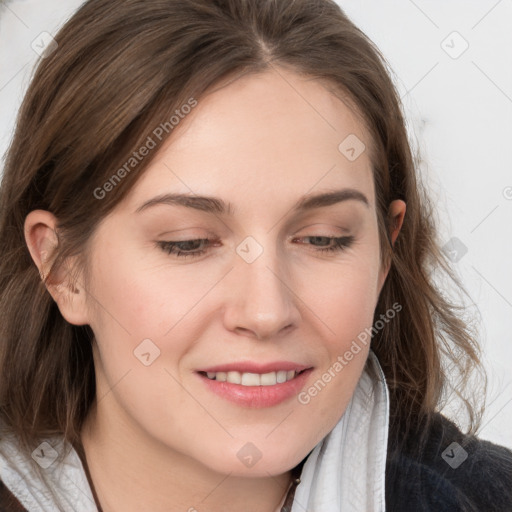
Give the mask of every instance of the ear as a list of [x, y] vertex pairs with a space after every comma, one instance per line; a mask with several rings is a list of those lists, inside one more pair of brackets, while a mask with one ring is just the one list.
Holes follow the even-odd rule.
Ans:
[[[391, 245], [394, 246], [396, 240], [401, 229], [405, 215], [406, 209], [406, 203], [402, 200], [395, 200], [390, 203], [388, 210], [388, 222], [389, 236], [391, 241]], [[390, 260], [387, 265], [382, 267], [379, 277], [379, 295], [387, 276], [392, 262]]]
[[47, 289], [58, 306], [63, 317], [70, 323], [76, 325], [83, 325], [88, 324], [85, 290], [76, 287], [72, 284], [70, 271], [75, 261], [65, 261], [62, 267], [56, 270], [50, 279], [46, 280], [54, 258], [54, 252], [59, 242], [57, 234], [57, 218], [51, 213], [44, 210], [34, 210], [29, 213], [25, 219], [24, 226], [24, 234], [26, 243], [32, 258], [37, 267]]

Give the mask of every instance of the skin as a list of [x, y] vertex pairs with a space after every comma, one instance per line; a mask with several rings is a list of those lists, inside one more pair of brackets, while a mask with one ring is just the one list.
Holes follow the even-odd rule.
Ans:
[[[373, 182], [368, 150], [351, 162], [337, 148], [349, 134], [356, 134], [369, 147], [371, 142], [363, 124], [344, 103], [317, 82], [278, 68], [258, 75], [245, 76], [205, 96], [178, 127], [130, 193], [99, 226], [91, 242], [90, 279], [86, 288], [79, 279], [78, 293], [71, 293], [64, 270], [47, 287], [68, 322], [78, 325], [89, 324], [95, 335], [94, 351], [98, 397], [83, 429], [82, 439], [94, 487], [105, 512], [179, 510], [272, 512], [277, 509], [290, 481], [290, 472], [339, 421], [352, 395], [368, 355], [368, 345], [306, 406], [295, 397], [269, 408], [250, 409], [232, 403], [210, 392], [196, 374], [197, 369], [233, 361], [293, 361], [314, 367], [305, 387], [311, 386], [348, 348], [357, 335], [372, 325], [374, 309], [389, 269], [381, 267]], [[36, 209], [25, 218], [25, 237], [34, 262], [42, 272], [55, 239], [57, 219], [49, 212]], [[234, 204], [234, 216], [207, 213], [180, 206], [158, 205], [134, 214], [138, 206], [165, 191], [216, 196]], [[353, 188], [367, 196], [369, 204], [352, 199], [295, 216], [291, 207], [304, 195], [344, 188]], [[181, 258], [165, 252], [155, 242], [198, 239], [212, 236], [219, 241], [199, 257]], [[147, 337], [159, 348], [161, 354], [147, 367], [134, 356], [134, 350]], [[261, 256], [248, 264], [235, 250], [250, 235], [264, 248]], [[306, 237], [336, 237], [354, 235], [353, 244], [338, 252], [322, 253], [318, 249], [333, 242]], [[390, 233], [393, 244], [401, 227], [407, 205], [398, 199], [389, 205], [394, 228]], [[236, 453], [249, 441], [261, 452], [261, 459], [250, 468], [242, 464]]]

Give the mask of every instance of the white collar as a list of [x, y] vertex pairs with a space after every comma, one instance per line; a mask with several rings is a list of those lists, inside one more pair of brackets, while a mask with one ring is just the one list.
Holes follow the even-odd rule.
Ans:
[[[77, 452], [62, 436], [51, 437], [41, 443], [30, 455], [26, 455], [24, 451], [20, 450], [18, 442], [12, 433], [4, 433], [0, 441], [0, 477], [7, 487], [27, 510], [31, 512], [53, 512], [57, 510], [65, 512], [97, 512], [97, 508], [82, 464]], [[53, 498], [50, 488], [59, 495], [60, 504]]]
[[[302, 469], [301, 482], [296, 489], [291, 512], [301, 512], [308, 510], [327, 512], [385, 512], [385, 469], [387, 449], [389, 410], [389, 395], [383, 372], [375, 354], [370, 350], [368, 360], [345, 412], [331, 432], [319, 442], [308, 457]], [[5, 433], [0, 440], [0, 478], [29, 512], [54, 512], [59, 509], [68, 512], [97, 512], [94, 499], [81, 461], [76, 451], [62, 437], [50, 438], [47, 442], [55, 452], [46, 445], [41, 446], [33, 452], [32, 459], [19, 450], [17, 441], [12, 434]], [[41, 477], [34, 470], [34, 460], [49, 462], [55, 457], [55, 461], [41, 470], [60, 497], [62, 504], [58, 506]]]

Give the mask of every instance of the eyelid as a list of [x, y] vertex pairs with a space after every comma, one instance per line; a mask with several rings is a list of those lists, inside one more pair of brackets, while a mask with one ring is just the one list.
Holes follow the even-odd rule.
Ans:
[[[192, 239], [209, 238], [219, 238], [213, 232], [208, 230], [203, 227], [197, 227], [194, 226], [185, 228], [161, 232], [157, 234], [157, 237], [172, 236], [176, 236], [175, 234], [185, 231], [187, 233], [184, 237], [183, 241], [187, 241]], [[198, 230], [199, 233], [196, 232], [188, 233], [192, 230]], [[173, 241], [179, 241], [174, 239], [173, 239]]]
[[324, 222], [316, 222], [301, 227], [291, 236], [295, 236], [296, 233], [305, 230], [319, 226], [327, 226], [328, 229], [331, 230], [334, 228], [338, 229], [343, 233], [341, 234], [324, 235], [327, 236], [339, 237], [338, 236], [350, 235], [354, 230], [346, 227]]

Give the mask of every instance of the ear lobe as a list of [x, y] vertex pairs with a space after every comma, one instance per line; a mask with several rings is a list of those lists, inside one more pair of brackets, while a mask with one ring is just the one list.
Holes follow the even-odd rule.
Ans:
[[63, 263], [64, 268], [58, 270], [59, 279], [51, 279], [51, 281], [46, 283], [46, 288], [54, 300], [57, 304], [62, 315], [70, 324], [77, 325], [84, 325], [89, 324], [86, 305], [86, 298], [84, 289], [75, 286], [72, 281], [71, 277], [71, 273], [68, 267], [68, 260]]
[[27, 246], [47, 290], [57, 304], [62, 315], [69, 323], [76, 325], [84, 325], [88, 323], [85, 292], [75, 287], [72, 282], [70, 269], [76, 261], [65, 261], [62, 266], [55, 270], [51, 276], [48, 275], [55, 258], [56, 251], [59, 242], [56, 230], [57, 220], [54, 215], [47, 211], [41, 210], [34, 210], [27, 215], [24, 226], [24, 233]]

